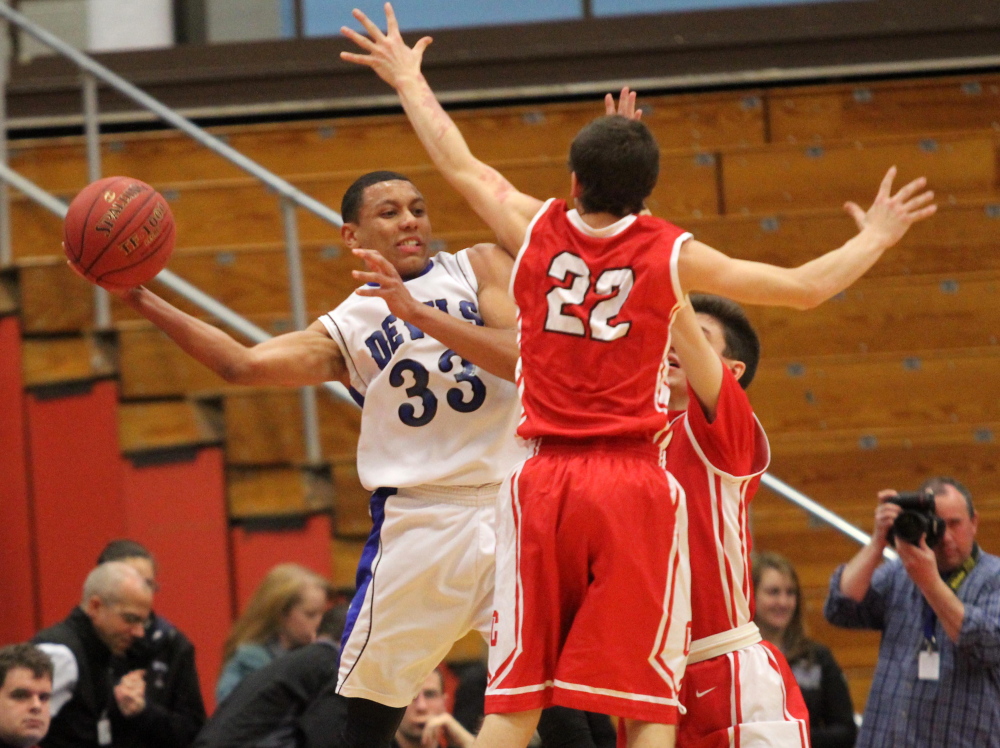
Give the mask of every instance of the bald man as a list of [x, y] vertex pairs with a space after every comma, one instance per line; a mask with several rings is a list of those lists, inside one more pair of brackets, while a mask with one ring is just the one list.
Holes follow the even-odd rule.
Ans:
[[52, 658], [55, 668], [51, 706], [52, 720], [48, 735], [41, 743], [42, 748], [91, 748], [115, 746], [115, 725], [141, 714], [145, 708], [145, 686], [141, 671], [129, 673], [116, 682], [112, 682], [110, 665], [113, 656], [122, 656], [134, 642], [143, 636], [152, 605], [152, 591], [140, 573], [130, 565], [117, 561], [101, 564], [89, 573], [84, 584], [81, 602], [63, 621], [38, 633], [32, 640]]

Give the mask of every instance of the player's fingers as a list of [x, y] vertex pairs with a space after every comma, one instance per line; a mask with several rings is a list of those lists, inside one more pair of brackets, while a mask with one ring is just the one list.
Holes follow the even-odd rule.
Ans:
[[884, 197], [888, 198], [891, 194], [892, 184], [897, 172], [896, 166], [894, 165], [888, 169], [880, 184], [877, 197]]
[[908, 212], [914, 211], [932, 202], [934, 198], [934, 194], [933, 191], [927, 191], [911, 199], [903, 205], [903, 209]]
[[341, 33], [360, 47], [368, 51], [372, 51], [376, 45], [372, 40], [353, 29], [342, 25], [341, 29]]
[[864, 211], [855, 202], [846, 202], [842, 208], [855, 220], [859, 230], [863, 228], [866, 215]]
[[399, 34], [399, 26], [394, 11], [390, 2], [386, 2], [384, 6], [387, 22], [387, 35]]
[[375, 250], [361, 248], [357, 248], [351, 251], [356, 256], [364, 260], [369, 266], [378, 268], [381, 270], [388, 271], [392, 268], [391, 264], [380, 253]]
[[375, 63], [374, 58], [369, 55], [345, 52], [341, 52], [340, 57], [342, 60], [371, 67], [374, 67]]
[[895, 198], [903, 202], [909, 200], [912, 196], [916, 194], [926, 186], [927, 181], [925, 177], [918, 177], [900, 189]]
[[385, 36], [376, 24], [367, 17], [368, 16], [356, 7], [352, 12], [353, 17], [360, 22], [368, 33], [372, 40], [377, 41], [384, 39]]
[[932, 216], [936, 213], [938, 205], [934, 204], [926, 207], [909, 215], [910, 221], [915, 222], [923, 220]]
[[416, 42], [413, 49], [421, 59], [427, 47], [433, 43], [433, 38], [429, 36], [425, 36]]
[[606, 115], [613, 115], [616, 113], [616, 109], [613, 95], [611, 93], [607, 93], [604, 101], [605, 105], [605, 109]]

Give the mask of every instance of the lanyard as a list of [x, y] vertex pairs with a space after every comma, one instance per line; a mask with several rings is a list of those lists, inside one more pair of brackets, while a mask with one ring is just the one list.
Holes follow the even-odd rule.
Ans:
[[[928, 650], [936, 650], [936, 642], [935, 631], [937, 620], [936, 614], [925, 599], [923, 603], [924, 609], [923, 625], [924, 641], [924, 648]], [[963, 563], [945, 582], [953, 591], [957, 591], [977, 563], [979, 554], [975, 550]]]

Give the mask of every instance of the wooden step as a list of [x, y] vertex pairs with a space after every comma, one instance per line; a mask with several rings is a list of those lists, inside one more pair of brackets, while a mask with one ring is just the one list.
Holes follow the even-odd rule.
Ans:
[[764, 359], [837, 354], [899, 352], [992, 346], [1000, 343], [1000, 273], [993, 271], [863, 279], [833, 299], [806, 313], [775, 307], [750, 307], [747, 311], [761, 339]]
[[334, 495], [333, 482], [328, 468], [303, 468], [284, 466], [255, 468], [227, 467], [227, 484], [229, 517], [235, 519], [307, 514], [332, 508]]
[[[227, 462], [231, 465], [260, 465], [280, 463], [303, 463], [306, 458], [302, 429], [301, 398], [298, 390], [286, 388], [276, 389], [259, 389], [241, 388], [227, 392], [224, 399], [224, 408], [227, 439]], [[355, 460], [360, 417], [360, 408], [319, 392], [317, 399], [324, 459], [337, 463]]]
[[[391, 168], [393, 164], [424, 165], [431, 163], [406, 118], [402, 114], [210, 129], [236, 149], [280, 176], [344, 170], [364, 171]], [[570, 142], [582, 126], [603, 113], [603, 103], [596, 99], [592, 101], [453, 111], [453, 116], [474, 154], [486, 163], [541, 156], [565, 160]], [[749, 91], [727, 94], [693, 94], [643, 98], [644, 118], [664, 152], [734, 148], [764, 144], [764, 107], [759, 92]], [[102, 169], [105, 174], [125, 174], [155, 184], [194, 180], [242, 177], [244, 172], [181, 133], [165, 132], [104, 135], [102, 139]], [[47, 189], [72, 195], [88, 182], [85, 141], [76, 137], [17, 141], [12, 144], [11, 167]]]
[[332, 585], [337, 588], [353, 590], [356, 586], [356, 572], [365, 544], [364, 540], [336, 539], [331, 544]]
[[107, 344], [95, 337], [78, 335], [62, 337], [24, 339], [22, 343], [22, 364], [24, 387], [32, 388], [63, 383], [90, 381], [113, 377], [116, 371], [112, 351]]
[[921, 352], [908, 356], [897, 354], [877, 354], [821, 357], [764, 361], [749, 392], [759, 418], [768, 432], [871, 428], [898, 426], [919, 427], [936, 424], [962, 423], [971, 426], [1000, 420], [1000, 379], [994, 375], [1000, 359], [1000, 347]]
[[770, 136], [774, 142], [795, 142], [804, 143], [843, 139], [867, 140], [891, 136], [983, 130], [1000, 130], [1000, 75], [972, 75], [953, 78], [878, 82], [774, 90], [768, 94]]
[[129, 399], [168, 397], [197, 393], [204, 394], [221, 392], [230, 387], [222, 378], [186, 354], [162, 332], [147, 322], [132, 325], [125, 323], [119, 327], [118, 334], [122, 397]]
[[0, 273], [0, 317], [14, 314], [18, 312], [20, 307], [17, 280], [8, 272]]
[[[196, 182], [155, 184], [168, 200], [176, 221], [178, 247], [283, 241], [283, 233], [278, 198], [252, 179], [235, 178]], [[660, 170], [670, 178], [661, 179], [648, 202], [650, 209], [661, 215], [694, 217], [719, 214], [715, 156], [709, 155], [663, 156]], [[430, 214], [436, 230], [447, 232], [482, 230], [484, 225], [437, 171], [429, 166], [401, 166], [428, 199]], [[11, 208], [15, 258], [61, 253], [61, 222], [22, 196], [13, 197]], [[564, 158], [540, 157], [496, 164], [517, 188], [544, 199], [554, 196], [568, 197], [569, 176]], [[319, 201], [337, 208], [346, 189], [362, 172], [355, 171], [293, 176], [291, 182]], [[304, 211], [299, 211], [300, 238], [307, 242], [336, 242], [340, 233], [335, 227]]]
[[936, 137], [913, 138], [899, 142], [862, 143], [818, 146], [773, 145], [754, 150], [724, 155], [722, 161], [724, 212], [730, 214], [835, 207], [848, 200], [867, 206], [875, 196], [881, 179], [891, 165], [900, 168], [894, 187], [900, 187], [916, 177], [925, 176], [940, 202], [953, 197], [998, 194], [997, 144], [1000, 136], [960, 136], [943, 134]]
[[[981, 511], [1000, 505], [1000, 454], [996, 447], [996, 434], [1000, 434], [1000, 422], [987, 422], [976, 428], [960, 425], [893, 427], [873, 431], [860, 429], [839, 434], [791, 433], [771, 437], [773, 453], [770, 472], [822, 504], [841, 512], [850, 507], [861, 507], [859, 512], [862, 528], [869, 532], [876, 493], [881, 489], [914, 490], [926, 479], [935, 475], [954, 476], [968, 487]], [[770, 504], [788, 506], [763, 488], [753, 502], [756, 510]]]
[[218, 444], [222, 441], [218, 420], [212, 416], [207, 407], [194, 401], [184, 400], [166, 400], [149, 402], [122, 402], [118, 408], [119, 442], [123, 453], [130, 454]]

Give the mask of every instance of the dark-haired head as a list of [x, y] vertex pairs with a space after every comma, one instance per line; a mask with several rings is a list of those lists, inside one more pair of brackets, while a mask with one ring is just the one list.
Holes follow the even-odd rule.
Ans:
[[53, 676], [53, 663], [49, 656], [44, 652], [31, 644], [24, 643], [0, 647], [0, 687], [5, 683], [8, 672], [16, 668], [23, 668], [29, 670], [35, 678], [45, 677], [51, 680]]
[[615, 115], [597, 118], [584, 127], [574, 139], [570, 149], [569, 167], [576, 176], [578, 190], [574, 195], [584, 213], [608, 213], [619, 218], [641, 211], [645, 200], [656, 186], [659, 168], [659, 148], [650, 131], [642, 122]]
[[383, 170], [370, 172], [361, 176], [349, 186], [343, 197], [341, 205], [341, 214], [345, 223], [357, 223], [364, 200], [364, 192], [366, 188], [375, 184], [388, 181], [399, 181], [412, 182], [409, 178], [397, 172]]
[[697, 313], [707, 315], [718, 321], [722, 328], [725, 342], [725, 349], [722, 353], [723, 357], [744, 363], [745, 369], [738, 381], [745, 390], [754, 378], [760, 357], [760, 341], [742, 307], [736, 303], [723, 297], [704, 294], [692, 294], [690, 297], [693, 310]]
[[108, 543], [101, 552], [97, 560], [97, 565], [111, 561], [121, 561], [132, 558], [142, 558], [154, 561], [152, 553], [144, 546], [136, 541], [129, 539], [116, 539]]

